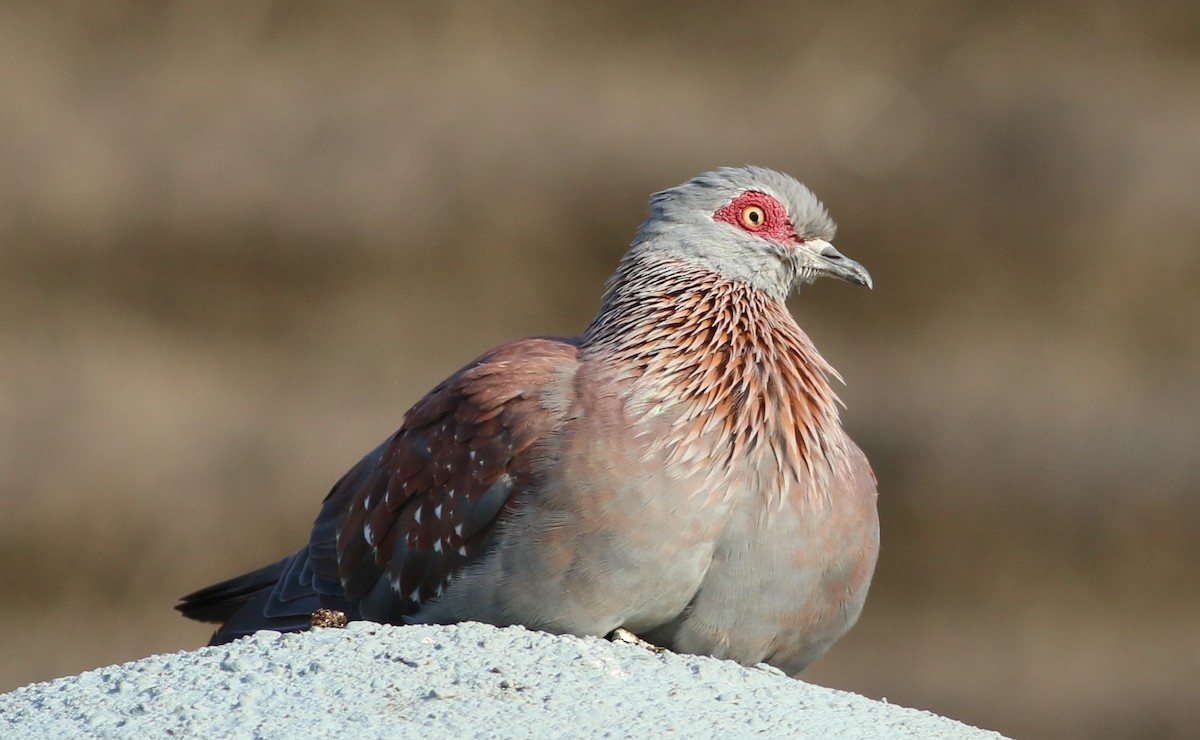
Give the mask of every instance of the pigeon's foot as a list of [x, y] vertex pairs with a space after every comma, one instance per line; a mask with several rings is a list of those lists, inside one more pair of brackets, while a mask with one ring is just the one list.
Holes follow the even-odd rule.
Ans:
[[612, 632], [606, 638], [613, 642], [617, 642], [639, 646], [647, 650], [656, 654], [664, 652], [665, 648], [653, 644], [639, 637], [633, 633], [623, 628], [618, 628]]

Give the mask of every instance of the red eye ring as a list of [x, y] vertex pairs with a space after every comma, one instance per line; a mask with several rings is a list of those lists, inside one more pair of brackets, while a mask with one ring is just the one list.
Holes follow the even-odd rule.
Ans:
[[762, 229], [766, 225], [767, 215], [764, 209], [754, 204], [743, 207], [740, 213], [739, 218], [741, 225], [747, 229], [753, 231], [757, 231]]
[[730, 225], [745, 233], [783, 243], [791, 244], [797, 241], [796, 234], [786, 210], [773, 196], [757, 191], [746, 191], [713, 213], [713, 219]]

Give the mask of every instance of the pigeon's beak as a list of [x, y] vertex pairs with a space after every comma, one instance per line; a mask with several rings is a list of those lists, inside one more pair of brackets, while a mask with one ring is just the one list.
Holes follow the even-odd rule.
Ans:
[[830, 242], [820, 239], [810, 239], [805, 243], [811, 254], [811, 268], [819, 273], [840, 279], [847, 282], [865, 286], [870, 290], [873, 286], [872, 278], [866, 268], [859, 263], [842, 255]]

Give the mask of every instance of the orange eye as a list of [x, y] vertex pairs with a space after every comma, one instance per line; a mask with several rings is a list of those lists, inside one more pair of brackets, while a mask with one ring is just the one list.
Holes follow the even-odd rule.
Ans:
[[740, 220], [743, 226], [750, 230], [756, 231], [760, 229], [765, 225], [766, 217], [765, 211], [760, 207], [756, 205], [748, 205], [743, 208], [740, 214]]

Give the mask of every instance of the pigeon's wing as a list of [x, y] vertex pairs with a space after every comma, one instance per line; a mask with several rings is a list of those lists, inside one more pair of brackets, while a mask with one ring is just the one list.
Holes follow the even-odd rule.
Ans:
[[360, 461], [331, 489], [315, 522], [308, 547], [281, 562], [189, 595], [178, 608], [191, 618], [227, 623], [213, 637], [218, 643], [261, 629], [299, 630], [308, 627], [311, 613], [321, 607], [344, 611], [351, 617], [399, 624], [442, 591], [458, 570], [485, 551], [496, 528], [516, 503], [514, 495], [528, 488], [536, 472], [538, 446], [561, 425], [570, 407], [578, 352], [573, 340], [541, 338], [511, 343], [489, 352], [439, 385], [410, 409], [399, 431]]
[[417, 611], [422, 602], [438, 595], [455, 573], [487, 547], [495, 528], [515, 503], [513, 494], [527, 489], [535, 470], [533, 449], [563, 423], [577, 360], [577, 346], [564, 340], [534, 339], [510, 344], [493, 351], [437, 387], [410, 410], [401, 429], [369, 459], [360, 464], [370, 469], [348, 478], [331, 492], [314, 526], [309, 547], [310, 567], [319, 586], [336, 582], [344, 599], [357, 604], [361, 617], [394, 623]]

